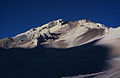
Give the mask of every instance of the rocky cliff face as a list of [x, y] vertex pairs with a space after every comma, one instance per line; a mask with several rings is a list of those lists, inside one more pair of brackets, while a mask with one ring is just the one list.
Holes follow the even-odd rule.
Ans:
[[[119, 76], [120, 72], [120, 66], [119, 68], [120, 62], [120, 35], [120, 27], [116, 28], [109, 28], [102, 24], [93, 22], [85, 19], [76, 21], [63, 21], [62, 19], [58, 19], [58, 20], [50, 22], [42, 26], [35, 28], [33, 28], [24, 33], [22, 33], [10, 38], [1, 39], [0, 42], [0, 50], [3, 56], [7, 52], [9, 57], [13, 58], [13, 56], [17, 57], [14, 53], [17, 53], [17, 51], [24, 54], [20, 57], [19, 52], [17, 56], [19, 61], [30, 58], [36, 58], [36, 55], [41, 52], [42, 54], [43, 52], [45, 57], [39, 57], [39, 59], [37, 55], [37, 59], [33, 62], [38, 63], [35, 65], [39, 65], [38, 62], [42, 64], [46, 66], [46, 64], [51, 65], [50, 69], [48, 65], [47, 67], [48, 69], [44, 68], [44, 66], [41, 69], [40, 67], [41, 73], [48, 71], [53, 67], [52, 72], [44, 73], [52, 75], [47, 78], [53, 77], [52, 78], [57, 77], [60, 75], [59, 77], [66, 76], [65, 78], [84, 78], [88, 77], [93, 78], [117, 78]], [[35, 55], [29, 56], [28, 57], [24, 56], [26, 52], [33, 53], [38, 53]], [[105, 62], [105, 61], [109, 64], [110, 68], [109, 69], [105, 67], [104, 66], [103, 62]], [[31, 67], [36, 66], [34, 65], [32, 60], [31, 62], [27, 64], [32, 66]], [[97, 71], [102, 65], [102, 69], [104, 70], [100, 71]], [[83, 72], [86, 74], [81, 75], [77, 75], [82, 73], [83, 73]], [[70, 74], [71, 72], [74, 73], [78, 72], [76, 73], [78, 74]], [[3, 68], [6, 63], [3, 62]], [[8, 66], [10, 60], [8, 58]], [[68, 74], [64, 75], [63, 72], [65, 73], [66, 72]], [[8, 52], [13, 53], [13, 54], [14, 55], [10, 54]], [[61, 73], [61, 71], [63, 75], [57, 73]], [[55, 69], [56, 67], [55, 72], [54, 71], [54, 67]], [[97, 68], [93, 71], [93, 70], [94, 68]], [[44, 59], [45, 65], [43, 62]], [[53, 75], [57, 75], [57, 76], [53, 76]], [[30, 69], [32, 68], [27, 67]], [[21, 57], [23, 57], [25, 58], [21, 58]], [[70, 71], [70, 73], [67, 72]], [[14, 64], [13, 60], [12, 61]], [[70, 75], [75, 75], [73, 76]], [[46, 78], [48, 77], [43, 77]]]
[[109, 29], [103, 25], [99, 23], [95, 23], [89, 20], [69, 21], [71, 22], [62, 21], [62, 19], [58, 19], [60, 20], [53, 21], [46, 24], [40, 27], [30, 29], [30, 30], [24, 33], [20, 34], [19, 34], [16, 36], [15, 37], [2, 39], [0, 42], [1, 43], [0, 46], [2, 48], [12, 48], [16, 47], [29, 48], [33, 48], [39, 45], [42, 45], [47, 47], [60, 48], [67, 48], [81, 45], [92, 41], [98, 39], [103, 38], [109, 31]]

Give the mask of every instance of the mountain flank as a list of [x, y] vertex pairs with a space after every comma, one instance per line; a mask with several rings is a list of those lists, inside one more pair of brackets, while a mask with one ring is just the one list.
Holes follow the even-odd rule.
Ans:
[[84, 19], [76, 21], [63, 21], [62, 19], [58, 19], [58, 20], [53, 21], [41, 26], [37, 27], [38, 28], [33, 28], [23, 33], [17, 35], [13, 37], [9, 38], [0, 39], [0, 62], [1, 62], [0, 66], [1, 78], [34, 78], [32, 77], [39, 78], [119, 78], [120, 76], [120, 45], [120, 27], [114, 28], [105, 26], [105, 25], [98, 23], [93, 22], [89, 20]]

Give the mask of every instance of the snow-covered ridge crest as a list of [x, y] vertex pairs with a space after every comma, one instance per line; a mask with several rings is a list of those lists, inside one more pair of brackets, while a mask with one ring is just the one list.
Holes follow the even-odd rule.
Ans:
[[19, 34], [12, 38], [14, 38], [22, 35], [26, 35], [30, 37], [30, 36], [34, 38], [35, 37], [36, 38], [40, 36], [40, 34], [47, 33], [49, 31], [47, 30], [57, 25], [60, 25], [62, 23], [62, 19], [58, 19], [58, 20], [50, 22], [42, 26], [35, 28], [33, 28], [24, 33], [20, 34]]
[[[42, 26], [35, 28], [33, 28], [24, 33], [19, 34], [12, 38], [14, 38], [22, 35], [26, 35], [25, 34], [31, 38], [31, 37], [34, 38], [38, 38], [40, 35], [41, 34], [50, 32], [48, 31], [53, 32], [60, 28], [62, 27], [60, 26], [63, 26], [65, 22], [66, 21], [61, 20], [63, 19], [59, 19], [54, 21], [53, 21], [46, 24]], [[82, 26], [92, 28], [103, 28], [106, 26], [104, 25], [99, 23], [95, 23], [89, 20], [83, 19], [84, 20], [79, 20], [79, 24]]]
[[[16, 35], [16, 36], [11, 38], [12, 40], [12, 42], [11, 40], [8, 48], [17, 47], [29, 48], [33, 48], [39, 45], [47, 45], [47, 47], [60, 48], [68, 48], [70, 47], [82, 45], [97, 39], [99, 39], [105, 36], [109, 31], [109, 29], [102, 24], [93, 22], [89, 20], [84, 19], [76, 21], [63, 21], [62, 19], [58, 19], [58, 20], [53, 21], [46, 24], [42, 26], [35, 28], [33, 28], [24, 33]], [[7, 45], [9, 44], [4, 44]], [[10, 46], [11, 45], [13, 46]]]

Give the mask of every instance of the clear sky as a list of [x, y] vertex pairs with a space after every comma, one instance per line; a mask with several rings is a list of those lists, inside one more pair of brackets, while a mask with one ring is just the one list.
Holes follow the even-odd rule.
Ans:
[[26, 31], [34, 27], [37, 27], [54, 20], [58, 19], [62, 19], [65, 21], [69, 21], [83, 19], [88, 19], [95, 22], [98, 22], [110, 27], [115, 27], [120, 26], [120, 0], [0, 0], [0, 39], [6, 37], [11, 37]]

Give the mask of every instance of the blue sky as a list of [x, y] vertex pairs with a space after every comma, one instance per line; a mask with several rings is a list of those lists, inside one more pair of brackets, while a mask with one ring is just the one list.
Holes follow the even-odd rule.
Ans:
[[50, 21], [59, 19], [63, 19], [65, 21], [70, 21], [74, 20], [87, 19], [91, 20], [95, 22], [98, 22], [110, 27], [115, 27], [120, 26], [120, 1], [118, 0], [0, 0], [0, 39], [7, 37], [11, 37], [26, 31], [34, 27], [37, 27], [49, 22]]

